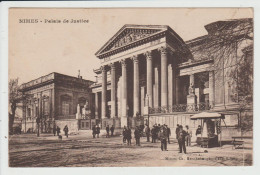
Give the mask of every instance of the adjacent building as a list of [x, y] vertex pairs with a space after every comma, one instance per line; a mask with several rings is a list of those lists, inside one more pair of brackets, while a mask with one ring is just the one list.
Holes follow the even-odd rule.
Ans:
[[63, 129], [65, 125], [68, 125], [70, 132], [75, 132], [81, 129], [88, 129], [90, 126], [91, 118], [94, 118], [91, 108], [92, 102], [91, 91], [90, 86], [94, 83], [91, 81], [82, 79], [82, 76], [74, 77], [70, 76], [61, 74], [54, 72], [31, 81], [27, 83], [22, 84], [20, 90], [22, 92], [26, 95], [26, 100], [24, 100], [23, 110], [22, 131], [25, 132], [36, 132], [37, 128], [37, 118], [39, 118], [39, 128], [41, 132], [52, 132], [52, 130], [54, 123], [62, 129]]

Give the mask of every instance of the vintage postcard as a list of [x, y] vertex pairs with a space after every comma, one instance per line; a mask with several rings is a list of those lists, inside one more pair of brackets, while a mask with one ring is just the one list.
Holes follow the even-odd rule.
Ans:
[[210, 166], [254, 166], [253, 147], [253, 93], [254, 41], [254, 8], [21, 8], [8, 8], [8, 33], [9, 111], [8, 164], [9, 168], [20, 167], [187, 167]]

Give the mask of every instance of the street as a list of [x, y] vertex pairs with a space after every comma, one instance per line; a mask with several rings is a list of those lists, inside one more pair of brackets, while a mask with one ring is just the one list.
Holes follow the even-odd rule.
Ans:
[[93, 139], [90, 133], [81, 133], [78, 135], [71, 135], [67, 139], [63, 134], [63, 139], [59, 140], [57, 136], [53, 136], [49, 134], [43, 134], [39, 137], [36, 137], [36, 134], [27, 134], [10, 136], [9, 145], [9, 166], [12, 167], [111, 167], [160, 166], [247, 166], [252, 165], [252, 150], [248, 149], [232, 149], [232, 145], [225, 145], [221, 148], [201, 148], [192, 143], [192, 146], [187, 147], [187, 154], [178, 153], [178, 145], [173, 137], [171, 137], [171, 144], [168, 144], [168, 151], [161, 151], [160, 146], [160, 142], [155, 143], [147, 142], [145, 137], [141, 138], [141, 146], [135, 146], [135, 140], [132, 138], [132, 145], [128, 146], [122, 143], [122, 137], [118, 136], [110, 138], [101, 137]]

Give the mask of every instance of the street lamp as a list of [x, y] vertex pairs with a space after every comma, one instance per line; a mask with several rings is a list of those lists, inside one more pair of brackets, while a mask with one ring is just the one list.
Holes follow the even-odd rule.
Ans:
[[146, 94], [146, 100], [145, 98], [147, 108], [148, 122], [147, 126], [148, 125], [149, 128], [149, 117], [150, 119], [149, 110], [149, 96], [150, 95]]

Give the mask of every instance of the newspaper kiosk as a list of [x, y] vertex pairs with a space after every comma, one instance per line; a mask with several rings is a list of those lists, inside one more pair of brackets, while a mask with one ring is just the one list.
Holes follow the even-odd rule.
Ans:
[[[220, 145], [221, 146], [221, 119], [225, 119], [224, 115], [222, 115], [218, 113], [203, 112], [193, 115], [191, 118], [191, 120], [201, 120], [201, 128], [202, 130], [200, 136], [197, 137], [197, 144], [201, 146], [202, 147], [216, 147]], [[218, 138], [220, 138], [220, 142], [218, 142]], [[219, 136], [220, 134], [220, 137], [217, 136]]]

